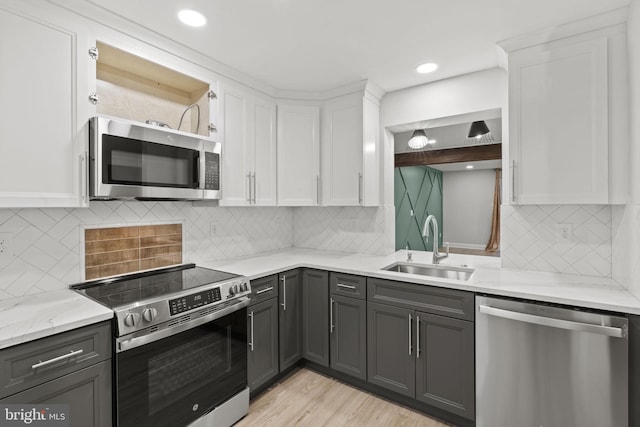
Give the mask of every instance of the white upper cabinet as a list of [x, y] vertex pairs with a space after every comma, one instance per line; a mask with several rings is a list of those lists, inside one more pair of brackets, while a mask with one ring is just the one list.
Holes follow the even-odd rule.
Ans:
[[251, 202], [250, 192], [249, 127], [248, 110], [249, 96], [240, 89], [226, 84], [221, 83], [219, 96], [220, 104], [220, 116], [218, 132], [222, 146], [221, 161], [221, 181], [222, 197], [219, 205], [226, 206], [248, 206]]
[[86, 151], [88, 130], [84, 121], [79, 120], [80, 104], [84, 105], [87, 81], [86, 52], [77, 50], [79, 45], [84, 45], [86, 37], [65, 14], [51, 9], [51, 5], [32, 6], [26, 3], [13, 2], [21, 10], [13, 10], [0, 3], [0, 161], [0, 207], [79, 207], [87, 205]]
[[252, 157], [251, 196], [255, 205], [264, 206], [275, 206], [277, 201], [276, 155], [277, 151], [276, 134], [276, 104], [271, 100], [253, 97], [251, 102], [250, 121], [251, 125], [250, 134], [251, 148], [253, 152]]
[[276, 205], [276, 108], [275, 103], [263, 97], [252, 95], [248, 89], [226, 83], [220, 84], [220, 107], [219, 134], [222, 145], [222, 193], [221, 206], [247, 206], [251, 205], [272, 206]]
[[367, 91], [360, 91], [356, 93], [338, 97], [325, 102], [322, 107], [322, 170], [321, 201], [324, 206], [377, 206], [380, 201], [380, 154], [379, 121], [379, 99]]
[[565, 30], [576, 34], [563, 34], [556, 40], [540, 42], [535, 37], [523, 46], [507, 41], [502, 45], [508, 53], [509, 81], [509, 111], [510, 169], [511, 175], [510, 204], [592, 204], [625, 203], [627, 191], [627, 175], [628, 131], [625, 24], [609, 25], [603, 28], [584, 30], [588, 22], [583, 21]]
[[319, 107], [315, 106], [288, 104], [278, 104], [277, 111], [277, 186], [278, 206], [313, 206], [319, 204], [320, 171], [319, 166], [319, 132], [320, 112]]

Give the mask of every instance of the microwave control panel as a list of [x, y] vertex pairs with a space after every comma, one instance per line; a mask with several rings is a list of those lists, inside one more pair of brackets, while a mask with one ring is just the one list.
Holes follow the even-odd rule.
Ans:
[[205, 152], [205, 183], [204, 190], [219, 190], [220, 172], [220, 157], [218, 153], [209, 152]]

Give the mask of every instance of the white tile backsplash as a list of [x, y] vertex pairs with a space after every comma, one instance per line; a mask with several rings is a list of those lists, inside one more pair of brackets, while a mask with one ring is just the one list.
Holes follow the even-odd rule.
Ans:
[[[502, 210], [502, 266], [512, 268], [604, 277], [612, 277], [612, 206], [588, 205], [559, 205], [519, 206], [503, 205]], [[556, 236], [556, 224], [572, 224], [573, 238], [571, 242], [558, 242]]]
[[[193, 204], [189, 202], [148, 202], [94, 201], [89, 209], [0, 209], [0, 232], [10, 232], [13, 236], [13, 256], [7, 259], [0, 259], [0, 299], [66, 288], [71, 284], [82, 280], [83, 251], [82, 246], [82, 230], [87, 226], [127, 225], [178, 222], [185, 224], [185, 262], [199, 263], [291, 247], [293, 243], [293, 209], [270, 207], [226, 208]], [[212, 234], [212, 222], [216, 229]]]
[[295, 247], [379, 255], [387, 254], [394, 251], [393, 240], [389, 235], [393, 236], [394, 224], [393, 207], [304, 207], [294, 209], [294, 245]]
[[640, 299], [640, 205], [636, 204], [629, 204], [624, 206], [615, 206], [613, 209], [613, 225], [612, 229], [613, 235], [613, 278], [624, 287], [628, 289], [633, 295]]

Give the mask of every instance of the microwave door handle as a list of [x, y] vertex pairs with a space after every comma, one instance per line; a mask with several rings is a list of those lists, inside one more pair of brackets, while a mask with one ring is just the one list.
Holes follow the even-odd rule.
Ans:
[[196, 188], [203, 190], [204, 190], [205, 186], [205, 181], [203, 176], [205, 168], [203, 166], [202, 162], [204, 162], [205, 155], [204, 157], [200, 151], [196, 153], [197, 157], [196, 165], [197, 171], [196, 170], [197, 176], [197, 184]]

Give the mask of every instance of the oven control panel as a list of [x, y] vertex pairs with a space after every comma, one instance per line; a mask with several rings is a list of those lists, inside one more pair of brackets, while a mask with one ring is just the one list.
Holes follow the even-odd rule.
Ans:
[[169, 300], [170, 315], [172, 316], [204, 306], [213, 303], [223, 300], [222, 297], [220, 288], [214, 288], [208, 290], [192, 294], [178, 298]]

